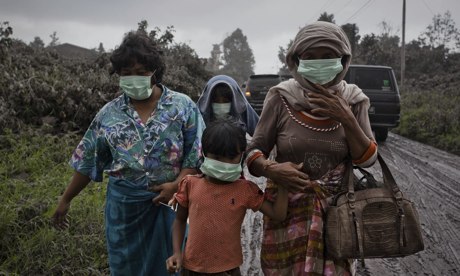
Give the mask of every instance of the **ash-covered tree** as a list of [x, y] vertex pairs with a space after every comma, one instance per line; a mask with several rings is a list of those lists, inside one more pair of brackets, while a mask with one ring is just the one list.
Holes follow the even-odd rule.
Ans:
[[98, 53], [101, 54], [105, 53], [105, 49], [102, 42], [101, 41], [97, 50]]
[[5, 22], [0, 22], [0, 50], [4, 51], [3, 50], [11, 46], [11, 43], [12, 41], [10, 37], [13, 33], [13, 28], [10, 26], [8, 21], [3, 21]]
[[165, 60], [166, 69], [163, 78], [162, 82], [171, 89], [181, 92], [188, 95], [193, 99], [197, 99], [206, 82], [211, 76], [209, 72], [205, 70], [205, 63], [199, 58], [194, 49], [184, 43], [174, 43], [174, 33], [175, 31], [173, 26], [169, 26], [163, 31], [158, 26], [149, 32], [148, 29], [148, 22], [143, 20], [138, 23], [138, 28], [137, 30], [145, 33], [154, 41], [159, 44], [162, 50]]
[[352, 51], [352, 54], [355, 55], [358, 44], [361, 37], [359, 34], [359, 30], [358, 26], [354, 23], [348, 23], [341, 26], [341, 27], [347, 36], [350, 42], [351, 47]]
[[432, 49], [442, 46], [447, 49], [455, 51], [460, 49], [460, 33], [456, 26], [455, 21], [453, 20], [450, 12], [446, 11], [444, 15], [438, 14], [433, 17], [432, 22], [427, 28], [426, 31], [421, 34], [418, 39], [422, 45], [430, 47]]
[[51, 39], [51, 40], [49, 44], [48, 43], [48, 47], [53, 47], [59, 45], [59, 39], [57, 35], [57, 32], [55, 31], [49, 36]]
[[2, 63], [6, 61], [8, 61], [8, 63], [11, 63], [11, 58], [8, 54], [8, 50], [11, 46], [13, 41], [10, 36], [13, 34], [13, 28], [10, 26], [8, 21], [0, 21], [0, 63]]
[[30, 46], [35, 49], [43, 49], [45, 45], [45, 44], [41, 38], [37, 36], [35, 36], [33, 41], [29, 43], [29, 47]]
[[286, 55], [288, 50], [291, 46], [293, 42], [292, 38], [287, 45], [286, 47], [280, 46], [279, 47], [278, 54], [278, 58], [282, 65], [279, 69], [278, 74], [281, 75], [289, 75], [290, 73], [290, 72], [286, 63]]
[[336, 24], [335, 23], [334, 15], [333, 14], [329, 14], [326, 12], [324, 12], [319, 16], [318, 21], [323, 21], [332, 23]]
[[213, 44], [213, 49], [210, 54], [211, 54], [210, 58], [207, 59], [206, 66], [206, 70], [207, 70], [215, 74], [216, 73], [218, 73], [222, 64], [221, 60], [221, 56], [222, 52], [220, 48], [221, 45], [219, 44]]
[[396, 35], [391, 25], [384, 21], [380, 25], [382, 32], [378, 35], [373, 33], [364, 35], [357, 49], [357, 53], [354, 62], [360, 64], [383, 65], [393, 67], [397, 76], [399, 76], [398, 71], [400, 67], [400, 45], [399, 47], [400, 40], [399, 36]]
[[138, 29], [136, 30], [143, 32], [149, 36], [150, 38], [158, 43], [163, 47], [167, 47], [169, 44], [173, 43], [174, 37], [174, 33], [175, 31], [174, 26], [167, 26], [165, 31], [162, 31], [159, 27], [155, 27], [154, 29], [149, 32], [147, 31], [148, 27], [148, 22], [147, 20], [143, 20], [138, 23]]
[[255, 74], [253, 70], [255, 62], [252, 50], [249, 45], [246, 37], [243, 33], [241, 29], [237, 28], [232, 34], [225, 38], [222, 44], [223, 46], [223, 67], [220, 73], [228, 75], [234, 78], [238, 82], [236, 83], [242, 84], [251, 74]]
[[427, 76], [434, 76], [442, 73], [458, 71], [460, 64], [458, 50], [460, 50], [460, 34], [448, 10], [442, 17], [439, 13], [433, 17], [432, 22], [420, 36], [406, 45], [406, 75], [410, 78], [424, 78]]

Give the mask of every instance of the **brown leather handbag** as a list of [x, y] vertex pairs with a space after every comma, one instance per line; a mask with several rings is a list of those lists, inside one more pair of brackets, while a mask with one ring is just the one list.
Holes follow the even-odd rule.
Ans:
[[418, 214], [413, 203], [404, 197], [382, 157], [378, 154], [378, 158], [383, 174], [383, 184], [378, 187], [355, 191], [353, 167], [351, 163], [342, 183], [347, 186], [344, 192], [340, 193], [333, 198], [326, 212], [325, 235], [326, 254], [329, 259], [355, 259], [400, 257], [410, 255], [423, 250], [424, 246]]

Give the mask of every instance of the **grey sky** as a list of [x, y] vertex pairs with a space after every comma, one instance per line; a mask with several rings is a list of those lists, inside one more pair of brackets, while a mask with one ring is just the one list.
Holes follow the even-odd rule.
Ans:
[[[393, 33], [401, 36], [402, 8], [402, 0], [244, 0], [160, 0], [134, 0], [130, 1], [96, 0], [0, 0], [0, 21], [9, 21], [14, 31], [13, 37], [29, 42], [37, 35], [47, 44], [50, 40], [50, 34], [56, 31], [60, 43], [70, 43], [89, 48], [95, 48], [102, 42], [106, 50], [112, 49], [120, 43], [124, 33], [137, 27], [137, 23], [144, 19], [149, 22], [149, 30], [155, 26], [162, 28], [173, 24], [175, 31], [175, 41], [188, 43], [200, 57], [209, 57], [213, 44], [219, 43], [237, 28], [242, 29], [247, 38], [256, 60], [255, 73], [276, 73], [280, 65], [277, 56], [279, 46], [284, 46], [293, 38], [300, 27], [317, 19], [323, 11], [334, 14], [336, 24], [357, 23], [361, 35], [381, 32], [380, 22], [385, 21], [393, 27]], [[433, 16], [450, 11], [457, 27], [460, 28], [460, 0], [407, 0], [406, 29], [406, 42], [418, 37], [432, 21]]]

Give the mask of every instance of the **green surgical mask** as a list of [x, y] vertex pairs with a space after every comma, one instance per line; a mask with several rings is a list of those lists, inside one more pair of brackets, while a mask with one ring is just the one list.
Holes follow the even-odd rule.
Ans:
[[327, 59], [305, 60], [299, 60], [299, 65], [297, 71], [302, 77], [315, 84], [317, 83], [323, 85], [333, 80], [343, 69], [341, 62], [341, 58], [337, 58], [333, 59]]
[[152, 93], [151, 76], [139, 76], [133, 75], [135, 76], [121, 76], [120, 79], [119, 84], [124, 93], [129, 97], [136, 100], [143, 100], [149, 98]]
[[230, 112], [231, 107], [231, 103], [212, 103], [212, 106], [213, 112], [216, 118], [221, 119], [226, 117]]
[[223, 162], [213, 159], [205, 157], [200, 169], [205, 175], [221, 180], [221, 181], [232, 182], [238, 179], [241, 175], [242, 167], [240, 163], [235, 164]]

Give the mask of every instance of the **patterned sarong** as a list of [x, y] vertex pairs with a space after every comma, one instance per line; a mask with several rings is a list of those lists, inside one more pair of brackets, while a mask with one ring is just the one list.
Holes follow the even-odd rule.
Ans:
[[[261, 263], [264, 274], [268, 276], [273, 275], [352, 275], [352, 268], [351, 261], [335, 261], [325, 259], [323, 227], [324, 208], [326, 208], [326, 197], [336, 193], [340, 190], [341, 183], [345, 169], [345, 164], [343, 163], [330, 171], [320, 179], [315, 181], [319, 184], [314, 192], [300, 193], [289, 193], [288, 214], [286, 220], [282, 222], [273, 222], [264, 216], [264, 234], [262, 243], [261, 258]], [[269, 181], [267, 185], [266, 194], [267, 199], [273, 201], [276, 196], [276, 186], [273, 182]]]

